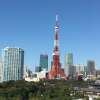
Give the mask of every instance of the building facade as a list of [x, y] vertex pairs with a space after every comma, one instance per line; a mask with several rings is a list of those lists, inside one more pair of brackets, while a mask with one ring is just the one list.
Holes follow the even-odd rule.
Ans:
[[74, 66], [73, 65], [73, 54], [71, 53], [69, 53], [65, 55], [64, 64], [64, 71], [66, 76], [69, 77], [69, 76], [72, 77], [74, 76], [75, 70]]
[[41, 69], [40, 67], [41, 70], [45, 69], [48, 70], [48, 55], [46, 54], [41, 54], [40, 57], [40, 65]]
[[96, 78], [100, 78], [100, 70], [96, 70]]
[[41, 71], [41, 67], [39, 66], [35, 66], [35, 72], [40, 72]]
[[22, 80], [23, 79], [24, 69], [24, 53], [23, 49], [19, 48], [10, 48], [8, 47], [4, 49], [3, 54], [3, 81], [16, 80]]
[[83, 75], [84, 74], [84, 70], [85, 66], [81, 64], [77, 64], [79, 65], [75, 65], [75, 71], [76, 75]]
[[84, 66], [84, 73], [83, 74], [85, 79], [87, 77], [88, 73], [87, 66]]
[[73, 54], [71, 53], [69, 53], [65, 55], [65, 62], [66, 64], [73, 65]]
[[26, 65], [24, 65], [23, 77], [25, 79], [27, 76], [28, 78], [28, 66]]
[[95, 75], [96, 73], [95, 66], [95, 62], [91, 60], [89, 60], [88, 59], [87, 64], [88, 75]]

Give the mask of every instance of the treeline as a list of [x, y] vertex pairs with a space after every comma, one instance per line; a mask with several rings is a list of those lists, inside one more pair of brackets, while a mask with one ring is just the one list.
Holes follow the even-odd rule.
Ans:
[[17, 82], [14, 81], [4, 82], [0, 84], [0, 98], [1, 96], [0, 100], [28, 100], [29, 98], [29, 94], [32, 93], [32, 94], [36, 93], [37, 89], [37, 88], [36, 84], [31, 83], [27, 82], [26, 83], [23, 79], [22, 81], [15, 81]]
[[[87, 82], [79, 81], [75, 81], [71, 80], [73, 81], [57, 80], [41, 80], [41, 81], [37, 83], [31, 82], [27, 82], [23, 80], [19, 80], [21, 81], [14, 81], [4, 82], [0, 84], [0, 100], [72, 100], [76, 98], [76, 99], [79, 98], [88, 98], [84, 96], [84, 93], [79, 93], [76, 91], [74, 91], [73, 87], [78, 86], [82, 87], [86, 87], [88, 84]], [[84, 99], [87, 100], [89, 99]]]

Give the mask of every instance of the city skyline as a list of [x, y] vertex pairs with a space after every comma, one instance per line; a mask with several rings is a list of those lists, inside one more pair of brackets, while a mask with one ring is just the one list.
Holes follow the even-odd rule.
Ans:
[[25, 64], [27, 65], [33, 70], [36, 65], [39, 65], [39, 58], [40, 54], [44, 54], [44, 53], [48, 54], [49, 60], [49, 64], [51, 63], [52, 57], [54, 33], [55, 17], [56, 13], [60, 14], [59, 15], [60, 28], [59, 37], [60, 41], [59, 39], [60, 56], [61, 62], [64, 66], [64, 55], [67, 53], [73, 53], [73, 58], [74, 64], [86, 64], [87, 60], [94, 60], [96, 63], [96, 68], [99, 69], [100, 63], [99, 64], [100, 56], [100, 48], [99, 44], [100, 40], [100, 27], [99, 29], [100, 21], [100, 15], [99, 11], [100, 9], [99, 5], [100, 1], [87, 0], [81, 1], [82, 0], [73, 1], [75, 0], [65, 1], [66, 0], [60, 1], [56, 1], [58, 0], [52, 1], [47, 0], [39, 1], [40, 0], [35, 1], [29, 0], [31, 1], [21, 1], [19, 0], [15, 1], [9, 0], [11, 1], [0, 1], [0, 33], [1, 37], [0, 42], [0, 49], [2, 49], [6, 47], [6, 46], [13, 47], [20, 47], [24, 49], [25, 53]]

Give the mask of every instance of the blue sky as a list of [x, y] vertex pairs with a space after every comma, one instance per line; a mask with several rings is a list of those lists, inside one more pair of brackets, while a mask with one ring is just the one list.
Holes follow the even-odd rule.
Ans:
[[54, 32], [55, 16], [57, 12], [59, 15], [60, 26], [59, 39], [60, 58], [63, 65], [64, 61], [64, 55], [69, 52], [72, 52], [74, 56], [74, 63], [77, 64], [86, 64], [87, 59], [95, 60], [96, 64], [96, 68], [100, 68], [100, 16], [100, 0], [0, 0], [0, 49], [2, 49], [7, 46], [12, 47], [20, 47], [24, 49], [25, 51], [25, 64], [28, 65], [33, 71], [35, 65], [38, 65], [39, 61], [39, 55], [42, 53], [47, 53], [49, 56], [49, 62], [50, 62], [52, 58], [53, 44]]

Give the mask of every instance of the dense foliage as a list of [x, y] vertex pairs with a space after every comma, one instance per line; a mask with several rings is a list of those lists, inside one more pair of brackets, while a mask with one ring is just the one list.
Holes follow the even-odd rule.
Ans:
[[[86, 87], [88, 84], [88, 82], [78, 81], [71, 80], [67, 81], [63, 80], [41, 80], [41, 81], [36, 83], [32, 82], [27, 82], [23, 80], [19, 81], [14, 81], [4, 82], [0, 84], [0, 100], [71, 100], [79, 98], [88, 98], [84, 96], [84, 93], [80, 93], [74, 90], [73, 91], [73, 87], [77, 87], [75, 86], [82, 87]], [[84, 99], [87, 100], [89, 99]]]

